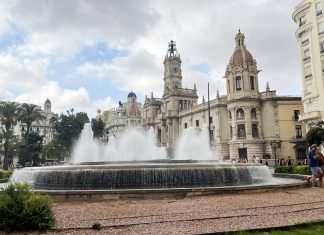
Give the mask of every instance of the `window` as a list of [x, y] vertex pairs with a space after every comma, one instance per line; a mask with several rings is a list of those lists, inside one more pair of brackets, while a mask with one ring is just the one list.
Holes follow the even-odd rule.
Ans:
[[210, 117], [209, 119], [209, 123], [213, 123], [213, 117]]
[[187, 123], [184, 123], [184, 127], [186, 130], [187, 127]]
[[199, 124], [199, 120], [196, 120], [196, 125], [198, 128]]
[[319, 22], [318, 25], [318, 34], [320, 35], [324, 33], [324, 22], [322, 21], [323, 22]]
[[324, 53], [324, 42], [320, 42], [320, 52], [321, 54]]
[[238, 125], [237, 126], [237, 136], [240, 138], [245, 138], [246, 137], [245, 130], [245, 125], [244, 124], [240, 124]]
[[24, 131], [25, 131], [24, 128], [23, 126], [21, 130]]
[[297, 140], [298, 138], [302, 138], [302, 130], [301, 125], [296, 125], [295, 128], [296, 136]]
[[250, 76], [250, 86], [251, 90], [255, 90], [255, 81], [254, 83], [255, 80], [253, 76]]
[[239, 76], [237, 77], [236, 78], [236, 90], [242, 90], [242, 84], [241, 77]]
[[303, 60], [305, 61], [310, 59], [310, 50], [309, 49], [305, 49], [304, 52], [304, 59]]
[[214, 139], [214, 131], [212, 130], [210, 130], [210, 138], [212, 142]]
[[229, 127], [230, 133], [230, 138], [234, 137], [233, 136], [233, 131], [232, 126]]
[[238, 108], [240, 109], [237, 109], [236, 114], [236, 118], [239, 119], [244, 119], [244, 110], [242, 108]]
[[252, 108], [251, 111], [251, 118], [255, 119], [256, 117], [257, 119], [257, 115], [256, 108]]
[[302, 44], [308, 43], [309, 41], [309, 33], [305, 31], [302, 33], [301, 32], [301, 36], [300, 36]]
[[311, 66], [308, 66], [304, 68], [304, 72], [305, 78], [306, 79], [310, 77], [312, 77]]
[[294, 110], [294, 114], [293, 119], [298, 121], [299, 120], [300, 110]]
[[306, 23], [306, 15], [304, 15], [300, 17], [299, 20], [299, 27], [300, 27]]
[[252, 124], [252, 137], [259, 137], [258, 132], [258, 125], [256, 124]]
[[322, 7], [321, 3], [317, 3], [315, 7], [316, 9], [316, 16], [318, 16], [322, 15]]
[[229, 80], [227, 81], [228, 85], [228, 92], [230, 92], [230, 84]]

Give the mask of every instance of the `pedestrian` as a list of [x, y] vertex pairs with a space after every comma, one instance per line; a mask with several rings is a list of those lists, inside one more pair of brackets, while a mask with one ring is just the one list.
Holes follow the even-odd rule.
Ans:
[[292, 162], [289, 155], [288, 158], [287, 165], [290, 166], [292, 165]]
[[[308, 153], [308, 157], [309, 165], [311, 169], [312, 175], [311, 182], [312, 180], [312, 186], [315, 187], [320, 187], [322, 186], [323, 172], [319, 164], [319, 155], [317, 155], [318, 151], [317, 146], [318, 145], [314, 144], [312, 146], [311, 144], [310, 150]], [[316, 178], [319, 178], [319, 185], [316, 184]]]

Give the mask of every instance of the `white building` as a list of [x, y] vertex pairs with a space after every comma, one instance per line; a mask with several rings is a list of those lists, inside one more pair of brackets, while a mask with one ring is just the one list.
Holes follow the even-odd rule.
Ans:
[[101, 118], [104, 122], [106, 127], [104, 132], [103, 139], [108, 140], [110, 136], [118, 136], [123, 131], [125, 127], [136, 127], [142, 125], [142, 107], [141, 109], [142, 104], [137, 102], [137, 97], [134, 92], [130, 92], [127, 97], [127, 102], [123, 103], [120, 100], [119, 107], [106, 111], [102, 112], [99, 109], [97, 112], [97, 118]]
[[323, 0], [305, 0], [295, 7], [292, 17], [297, 24], [298, 27], [295, 34], [297, 39], [299, 49], [303, 88], [302, 95], [302, 101], [304, 108], [304, 113], [300, 116], [300, 120], [304, 121], [308, 130], [319, 121], [324, 119], [324, 78], [323, 74], [324, 70], [324, 23]]

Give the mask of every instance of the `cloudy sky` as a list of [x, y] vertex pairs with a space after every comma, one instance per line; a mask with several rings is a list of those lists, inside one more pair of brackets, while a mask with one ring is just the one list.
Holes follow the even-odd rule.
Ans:
[[175, 40], [182, 60], [183, 78], [183, 87], [192, 88], [196, 82], [199, 96], [207, 95], [207, 83], [210, 82], [211, 99], [219, 89], [221, 95], [226, 93], [224, 75], [226, 66], [235, 46], [234, 38], [239, 28], [245, 34], [247, 47], [257, 61], [258, 67], [262, 71], [259, 75], [260, 91], [264, 91], [267, 80], [270, 84], [270, 88], [276, 90], [278, 95], [301, 95], [301, 83], [297, 45], [294, 33], [297, 27], [291, 17], [294, 7], [302, 0], [153, 0], [19, 0], [1, 0], [0, 5], [0, 100], [12, 100], [42, 105], [47, 98], [51, 99], [53, 112], [62, 112], [73, 107], [77, 111], [85, 111], [91, 116], [95, 115], [97, 109], [106, 110], [116, 106], [119, 100], [124, 101], [131, 90], [137, 94], [138, 101], [143, 103], [145, 95], [150, 95], [152, 91], [155, 97], [161, 97], [163, 90], [163, 62], [169, 40]]

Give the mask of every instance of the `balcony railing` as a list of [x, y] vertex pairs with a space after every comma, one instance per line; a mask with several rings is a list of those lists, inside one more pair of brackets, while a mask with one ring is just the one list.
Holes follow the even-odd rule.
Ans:
[[312, 119], [316, 119], [320, 118], [321, 114], [320, 116], [320, 111], [314, 111], [310, 112], [307, 112], [300, 115], [299, 119], [300, 121], [305, 120]]
[[306, 56], [308, 57], [304, 57], [303, 60], [303, 61], [307, 61], [310, 60], [310, 56]]
[[292, 136], [289, 140], [290, 143], [305, 142], [306, 141], [305, 138], [304, 138], [301, 136]]
[[316, 16], [318, 16], [322, 15], [322, 10], [317, 10], [316, 12]]
[[307, 74], [309, 75], [305, 75], [305, 79], [312, 77], [312, 74]]

